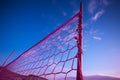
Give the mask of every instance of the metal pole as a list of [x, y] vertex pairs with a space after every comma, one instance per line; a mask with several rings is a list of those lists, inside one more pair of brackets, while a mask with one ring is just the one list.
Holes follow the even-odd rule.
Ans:
[[78, 41], [77, 39], [78, 48], [77, 61], [77, 75], [76, 80], [83, 80], [82, 69], [82, 1], [80, 4], [80, 11], [79, 16], [78, 29]]

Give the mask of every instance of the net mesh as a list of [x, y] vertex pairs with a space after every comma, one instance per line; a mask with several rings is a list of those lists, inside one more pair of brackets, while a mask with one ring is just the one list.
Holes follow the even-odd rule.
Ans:
[[78, 52], [77, 42], [75, 38], [78, 34], [77, 30], [78, 26], [78, 18], [79, 14], [77, 14], [70, 19], [64, 24], [50, 34], [42, 40], [26, 51], [16, 59], [6, 66], [7, 69], [19, 74], [26, 75], [36, 75], [45, 78], [49, 80], [70, 80], [70, 78], [76, 77], [77, 64], [77, 60], [76, 56]]

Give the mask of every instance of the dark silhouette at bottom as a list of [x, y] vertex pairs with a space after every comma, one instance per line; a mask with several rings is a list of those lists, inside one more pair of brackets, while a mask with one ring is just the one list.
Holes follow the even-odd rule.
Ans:
[[46, 79], [38, 76], [32, 75], [32, 74], [27, 76], [18, 74], [6, 69], [7, 68], [1, 67], [0, 68], [0, 80], [48, 80]]

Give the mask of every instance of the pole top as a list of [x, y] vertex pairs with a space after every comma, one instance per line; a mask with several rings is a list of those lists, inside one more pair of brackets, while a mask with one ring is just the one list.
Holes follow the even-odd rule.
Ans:
[[82, 12], [82, 8], [83, 4], [81, 0], [80, 5], [80, 12]]

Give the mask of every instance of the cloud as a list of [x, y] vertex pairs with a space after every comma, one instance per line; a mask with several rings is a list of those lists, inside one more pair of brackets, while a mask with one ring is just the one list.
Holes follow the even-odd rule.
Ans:
[[100, 9], [103, 9], [103, 7], [107, 6], [111, 3], [107, 0], [90, 0], [90, 3], [88, 5], [88, 9], [89, 13], [94, 14], [92, 13], [96, 13], [94, 12]]
[[109, 0], [102, 0], [102, 3], [106, 6], [110, 4], [108, 1]]
[[96, 21], [105, 11], [103, 10], [101, 10], [97, 12], [92, 18], [92, 20]]
[[98, 40], [102, 40], [102, 38], [97, 36], [93, 36], [93, 39]]
[[97, 6], [96, 2], [97, 4], [96, 0], [91, 0], [91, 1], [88, 6], [88, 11], [91, 13], [93, 13], [97, 7]]
[[67, 16], [67, 13], [63, 11], [63, 13], [62, 11], [63, 16]]

